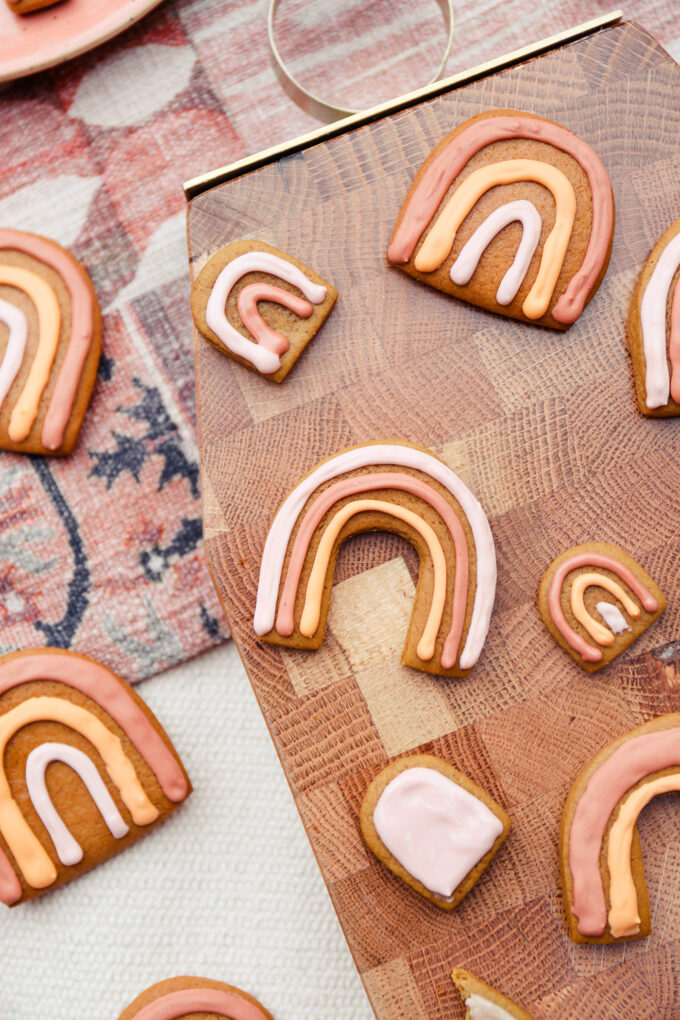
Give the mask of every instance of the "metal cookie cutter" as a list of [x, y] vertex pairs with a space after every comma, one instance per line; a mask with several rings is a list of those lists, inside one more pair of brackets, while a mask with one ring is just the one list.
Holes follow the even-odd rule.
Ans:
[[[276, 74], [283, 89], [304, 111], [325, 123], [329, 123], [362, 112], [359, 110], [338, 106], [328, 102], [310, 92], [302, 86], [288, 69], [282, 58], [275, 41], [274, 24], [276, 12], [281, 0], [271, 0], [268, 18], [268, 33]], [[454, 32], [454, 19], [453, 0], [437, 0], [446, 20], [448, 31], [447, 43], [442, 59], [433, 76], [426, 85], [432, 85], [442, 76], [451, 50]]]

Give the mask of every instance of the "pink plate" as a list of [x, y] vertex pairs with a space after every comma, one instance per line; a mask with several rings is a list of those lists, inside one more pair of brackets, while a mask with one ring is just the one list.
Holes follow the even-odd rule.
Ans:
[[161, 2], [161, 0], [63, 0], [54, 6], [23, 16], [12, 13], [4, 0], [0, 0], [0, 81], [8, 81], [60, 63], [98, 45], [124, 30]]

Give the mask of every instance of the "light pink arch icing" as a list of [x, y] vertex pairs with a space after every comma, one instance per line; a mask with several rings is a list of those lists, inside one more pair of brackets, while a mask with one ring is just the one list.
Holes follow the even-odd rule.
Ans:
[[262, 282], [257, 282], [246, 286], [238, 293], [237, 308], [242, 321], [257, 343], [278, 355], [284, 354], [290, 347], [290, 342], [285, 336], [272, 329], [264, 320], [257, 307], [259, 301], [267, 301], [279, 304], [289, 309], [302, 318], [309, 318], [313, 313], [312, 303], [282, 288]]
[[298, 587], [309, 543], [321, 519], [332, 506], [344, 497], [376, 489], [394, 489], [408, 492], [422, 499], [435, 509], [445, 523], [453, 541], [456, 559], [451, 625], [442, 650], [441, 660], [443, 668], [452, 668], [455, 664], [466, 614], [469, 573], [469, 559], [466, 537], [461, 522], [449, 503], [430, 485], [406, 473], [388, 472], [378, 472], [356, 476], [337, 482], [322, 492], [310, 506], [302, 521], [295, 538], [279, 606], [276, 629], [283, 636], [289, 636], [294, 628], [293, 614]]
[[267, 1014], [254, 1003], [233, 992], [211, 988], [195, 988], [172, 992], [150, 1003], [134, 1015], [134, 1020], [178, 1020], [192, 1013], [213, 1013], [231, 1020], [270, 1020]]
[[388, 260], [395, 264], [408, 262], [422, 234], [432, 219], [451, 184], [473, 156], [484, 147], [496, 141], [515, 138], [531, 139], [548, 143], [572, 156], [581, 165], [589, 180], [592, 202], [592, 220], [591, 233], [583, 262], [552, 310], [553, 319], [564, 324], [571, 324], [578, 318], [606, 260], [614, 223], [613, 193], [607, 172], [598, 156], [589, 145], [566, 128], [543, 119], [516, 113], [483, 118], [474, 122], [454, 137], [431, 162], [404, 206], [401, 218], [388, 249]]
[[632, 591], [639, 599], [646, 611], [655, 613], [658, 608], [658, 603], [656, 599], [628, 567], [612, 557], [593, 552], [585, 552], [566, 559], [558, 566], [551, 580], [548, 591], [548, 605], [551, 617], [558, 630], [570, 647], [579, 653], [584, 661], [599, 662], [603, 656], [601, 650], [587, 643], [568, 623], [562, 609], [560, 600], [563, 583], [570, 572], [580, 567], [589, 566], [605, 568], [616, 574]]
[[175, 804], [183, 801], [188, 794], [188, 784], [180, 764], [150, 720], [122, 684], [116, 675], [100, 664], [73, 653], [64, 653], [36, 651], [32, 654], [19, 654], [0, 663], [0, 695], [22, 684], [39, 680], [56, 681], [79, 691], [100, 705], [123, 730], [154, 773], [166, 797]]

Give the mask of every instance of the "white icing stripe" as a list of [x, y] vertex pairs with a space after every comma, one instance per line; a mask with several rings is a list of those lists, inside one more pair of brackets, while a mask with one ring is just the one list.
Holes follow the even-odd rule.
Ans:
[[619, 634], [631, 629], [625, 618], [616, 605], [603, 601], [597, 603], [595, 608], [602, 618], [609, 629], [615, 634]]
[[20, 368], [26, 345], [28, 326], [26, 317], [21, 309], [4, 300], [0, 299], [0, 320], [9, 328], [9, 336], [4, 356], [0, 365], [0, 406], [4, 400]]
[[668, 403], [670, 392], [670, 381], [667, 352], [666, 335], [667, 305], [668, 297], [673, 278], [680, 264], [680, 233], [671, 239], [659, 258], [645, 289], [640, 306], [640, 318], [645, 364], [646, 405], [651, 409], [664, 406]]
[[494, 542], [487, 518], [481, 506], [459, 477], [445, 464], [427, 452], [396, 444], [378, 444], [347, 451], [323, 463], [299, 483], [288, 496], [275, 516], [265, 543], [259, 579], [256, 605], [253, 622], [255, 632], [259, 635], [267, 634], [274, 626], [277, 599], [287, 547], [297, 519], [306, 501], [320, 485], [346, 472], [373, 465], [395, 465], [423, 472], [444, 486], [457, 500], [468, 520], [475, 545], [477, 583], [469, 629], [464, 648], [459, 660], [462, 670], [473, 667], [481, 652], [488, 630], [495, 597], [496, 577], [496, 562]]
[[497, 1004], [486, 998], [475, 993], [471, 995], [465, 1000], [465, 1004], [470, 1016], [470, 1020], [514, 1020], [513, 1016], [506, 1010]]
[[29, 795], [35, 809], [52, 840], [61, 863], [68, 866], [77, 864], [82, 860], [83, 850], [71, 834], [55, 809], [46, 786], [45, 773], [49, 764], [58, 761], [64, 763], [76, 772], [85, 785], [113, 837], [119, 839], [126, 835], [129, 830], [94, 764], [82, 751], [67, 744], [47, 742], [32, 750], [26, 761], [26, 783]]
[[540, 215], [534, 204], [527, 200], [518, 200], [506, 204], [494, 210], [478, 227], [462, 249], [450, 271], [450, 277], [455, 284], [464, 285], [468, 283], [475, 271], [483, 253], [495, 236], [505, 227], [515, 221], [521, 222], [523, 229], [522, 237], [513, 262], [501, 281], [495, 298], [499, 305], [509, 305], [514, 298], [525, 276], [539, 241], [542, 223]]
[[502, 822], [481, 800], [436, 769], [425, 767], [413, 767], [405, 769], [389, 782], [378, 799], [373, 815], [373, 823], [382, 842], [408, 873], [437, 895], [449, 898], [472, 870], [491, 849], [503, 830]]
[[238, 256], [226, 265], [217, 277], [207, 301], [205, 316], [207, 324], [231, 352], [250, 362], [263, 374], [272, 374], [280, 368], [281, 362], [278, 355], [256, 343], [245, 338], [230, 324], [226, 316], [226, 303], [231, 290], [241, 277], [250, 272], [263, 272], [280, 278], [297, 287], [312, 304], [321, 304], [326, 298], [326, 288], [310, 281], [299, 268], [272, 253], [253, 251]]

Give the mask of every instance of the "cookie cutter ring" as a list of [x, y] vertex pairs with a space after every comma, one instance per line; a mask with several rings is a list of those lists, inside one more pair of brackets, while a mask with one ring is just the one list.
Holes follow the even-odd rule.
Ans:
[[[280, 4], [280, 0], [271, 0], [268, 17], [268, 34], [276, 75], [283, 89], [290, 98], [307, 113], [328, 124], [364, 111], [336, 105], [325, 100], [306, 89], [291, 73], [281, 55], [275, 40], [274, 23], [276, 12]], [[446, 48], [442, 59], [434, 74], [425, 87], [433, 84], [442, 77], [452, 47], [454, 32], [454, 17], [453, 0], [437, 0], [446, 20], [448, 29]]]

